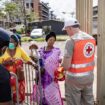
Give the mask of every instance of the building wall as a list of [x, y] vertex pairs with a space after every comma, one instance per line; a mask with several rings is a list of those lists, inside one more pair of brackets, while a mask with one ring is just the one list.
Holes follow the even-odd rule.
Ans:
[[93, 34], [97, 34], [98, 22], [98, 6], [94, 6], [96, 7], [93, 7], [93, 28], [92, 32]]
[[35, 13], [36, 16], [37, 14], [37, 18], [38, 16], [40, 21], [40, 12], [39, 14], [40, 8], [39, 6], [40, 0], [32, 0], [33, 2], [33, 10]]
[[41, 15], [40, 13], [41, 19], [42, 20], [49, 20], [49, 8], [47, 4], [48, 3], [45, 3], [41, 2], [40, 5], [40, 11]]
[[49, 11], [49, 20], [56, 20], [56, 15], [53, 14], [54, 11]]
[[46, 3], [40, 2], [40, 0], [25, 0], [25, 6], [27, 13], [29, 13], [34, 12], [36, 17], [39, 18], [36, 20], [48, 20], [49, 18], [49, 8]]
[[30, 13], [34, 12], [35, 16], [37, 17], [36, 20], [49, 20], [49, 16], [50, 12], [49, 11], [49, 7], [47, 3], [41, 2], [40, 1], [40, 0], [12, 0], [12, 1], [17, 3], [23, 7], [23, 1], [25, 2], [25, 6], [24, 4], [27, 15], [30, 15]]
[[49, 21], [35, 22], [30, 23], [27, 25], [33, 29], [36, 28], [42, 28], [45, 29], [43, 28], [48, 27], [52, 30], [50, 31], [53, 31], [57, 34], [59, 35], [66, 34], [63, 30], [62, 32], [63, 25], [64, 27], [64, 22], [60, 21], [50, 20]]
[[28, 13], [29, 15], [30, 13], [31, 11], [32, 13], [33, 8], [32, 3], [33, 5], [33, 1], [31, 0], [25, 0], [25, 6], [26, 10]]

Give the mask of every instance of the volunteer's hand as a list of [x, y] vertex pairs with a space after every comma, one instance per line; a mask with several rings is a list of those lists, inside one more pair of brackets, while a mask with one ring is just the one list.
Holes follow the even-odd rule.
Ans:
[[35, 63], [31, 65], [36, 69], [37, 71], [38, 69], [38, 65]]
[[33, 62], [37, 63], [38, 61], [38, 59], [32, 56], [29, 57], [31, 58]]
[[45, 74], [45, 70], [42, 66], [40, 69], [41, 73], [41, 75], [44, 75]]

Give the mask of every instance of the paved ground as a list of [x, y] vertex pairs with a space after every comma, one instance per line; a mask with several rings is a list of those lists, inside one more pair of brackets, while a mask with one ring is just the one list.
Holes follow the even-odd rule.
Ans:
[[[94, 83], [93, 88], [94, 98], [96, 101], [96, 89], [97, 81], [96, 77], [97, 77], [96, 71], [97, 71], [96, 67], [95, 65], [94, 76]], [[61, 50], [61, 57], [63, 55], [63, 51], [65, 42], [63, 41], [61, 42], [56, 42], [55, 45], [56, 46], [60, 48]], [[64, 86], [64, 82], [59, 82], [60, 86], [61, 94], [63, 98], [65, 97]], [[30, 52], [28, 46], [29, 48], [30, 43], [23, 43], [22, 46], [27, 53], [29, 54]], [[38, 46], [40, 47], [46, 44], [45, 42], [37, 42]], [[96, 55], [95, 58], [95, 62], [97, 58], [97, 57]], [[97, 56], [97, 51], [96, 54]], [[96, 63], [97, 63], [97, 62], [96, 61]]]

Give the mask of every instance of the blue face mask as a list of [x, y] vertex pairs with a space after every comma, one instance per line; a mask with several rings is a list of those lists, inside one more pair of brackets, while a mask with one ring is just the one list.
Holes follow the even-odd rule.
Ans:
[[9, 43], [9, 49], [13, 50], [14, 48], [15, 50], [15, 46], [14, 43]]

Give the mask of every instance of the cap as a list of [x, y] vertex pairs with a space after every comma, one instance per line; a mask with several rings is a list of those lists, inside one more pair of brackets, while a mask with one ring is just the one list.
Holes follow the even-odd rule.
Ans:
[[64, 21], [64, 26], [62, 30], [66, 30], [64, 29], [69, 26], [80, 25], [80, 24], [77, 19], [73, 18], [69, 18], [69, 19]]

